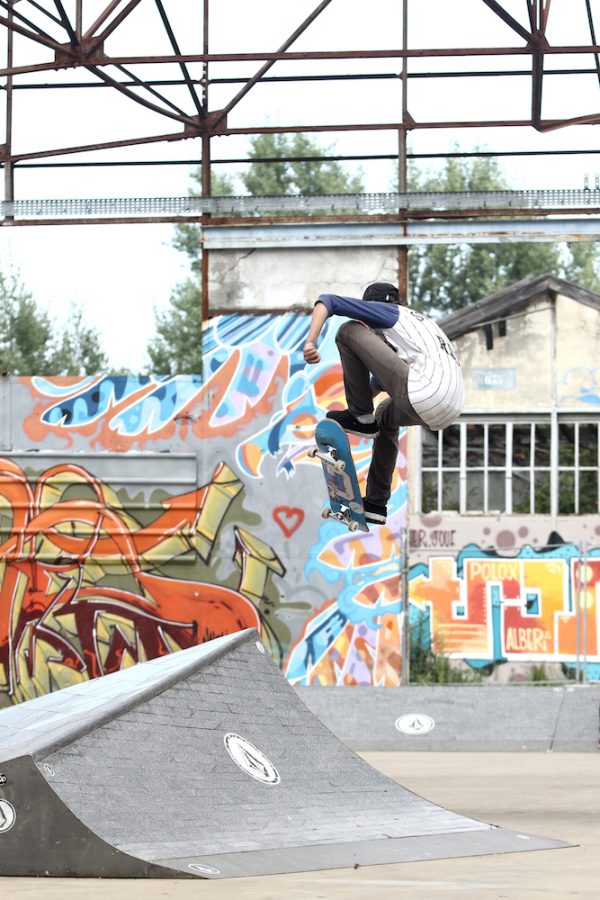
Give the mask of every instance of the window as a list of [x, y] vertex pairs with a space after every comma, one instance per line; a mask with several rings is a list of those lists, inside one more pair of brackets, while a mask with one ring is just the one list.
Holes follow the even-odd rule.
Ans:
[[600, 512], [598, 470], [600, 462], [599, 437], [600, 421], [580, 421], [559, 417], [554, 449], [550, 416], [527, 421], [502, 419], [483, 421], [471, 418], [437, 433], [421, 428], [421, 478], [420, 511], [424, 513], [443, 510], [479, 513], [549, 514], [554, 510], [561, 515], [594, 514]]
[[559, 441], [558, 476], [559, 480], [558, 501], [560, 514], [593, 514], [598, 512], [598, 468], [599, 464], [598, 443], [598, 424], [587, 422], [559, 422]]

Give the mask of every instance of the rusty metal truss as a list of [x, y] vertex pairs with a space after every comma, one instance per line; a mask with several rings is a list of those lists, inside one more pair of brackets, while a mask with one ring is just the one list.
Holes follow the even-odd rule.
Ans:
[[[573, 99], [583, 77], [600, 85], [600, 50], [595, 31], [594, 8], [598, 0], [465, 0], [455, 3], [457, 20], [462, 13], [464, 46], [446, 47], [431, 15], [430, 46], [411, 46], [411, 24], [415, 9], [440, 0], [379, 0], [370, 6], [370, 16], [380, 15], [384, 46], [361, 45], [360, 23], [350, 32], [357, 44], [336, 48], [337, 24], [344, 15], [344, 0], [269, 5], [269, 10], [283, 10], [281, 28], [275, 20], [259, 32], [262, 47], [245, 46], [236, 24], [236, 11], [248, 6], [259, 21], [266, 3], [242, 4], [225, 0], [0, 0], [3, 56], [0, 60], [0, 96], [4, 105], [4, 137], [0, 146], [0, 158], [4, 171], [3, 224], [25, 224], [27, 216], [19, 218], [20, 186], [33, 171], [51, 181], [55, 169], [82, 171], [118, 166], [146, 172], [148, 181], [160, 166], [200, 166], [202, 200], [195, 211], [199, 219], [216, 213], [209, 202], [212, 171], [248, 161], [240, 151], [215, 156], [214, 146], [224, 147], [223, 138], [245, 139], [258, 134], [372, 135], [372, 151], [329, 153], [328, 160], [370, 163], [387, 159], [395, 162], [400, 193], [406, 193], [408, 159], [423, 157], [598, 153], [599, 149], [576, 145], [567, 150], [541, 144], [537, 150], [501, 147], [498, 151], [409, 153], [408, 136], [425, 131], [451, 132], [470, 128], [479, 135], [499, 128], [516, 135], [529, 128], [541, 135], [566, 127], [600, 125], [600, 106], [556, 115], [554, 98], [550, 95], [550, 114], [544, 115], [545, 93], [554, 94], [554, 83], [571, 84]], [[431, 118], [419, 111], [418, 85], [460, 84], [464, 78], [507, 84], [516, 77], [527, 82], [528, 116], [497, 114], [491, 97], [484, 116], [472, 114], [468, 90], [456, 115]], [[355, 92], [360, 84], [396, 97], [381, 117], [357, 101], [352, 121], [323, 118], [313, 90], [323, 98], [333, 91]], [[551, 40], [552, 13], [565, 5], [585, 16], [575, 44]], [[313, 92], [301, 114], [292, 106], [273, 115], [264, 91], [290, 89]], [[469, 201], [462, 203], [455, 197], [443, 206], [419, 207], [418, 217], [464, 216], [464, 209], [489, 215], [489, 207]], [[65, 200], [62, 222], [123, 221], [119, 211], [71, 215]], [[504, 31], [505, 45], [489, 47], [487, 25]], [[322, 36], [311, 44], [313, 30], [324, 23], [332, 30], [325, 50]], [[228, 27], [215, 31], [212, 18], [228, 8]], [[165, 211], [140, 209], [143, 221], [164, 220]], [[239, 199], [237, 208], [230, 205], [228, 216], [243, 218], [249, 205]], [[294, 213], [311, 217], [324, 207], [308, 203]], [[382, 213], [402, 212], [410, 219], [414, 204], [407, 202]], [[524, 200], [513, 212], [532, 214], [533, 206]], [[338, 212], [342, 218], [350, 212], [346, 203]], [[470, 15], [476, 11], [479, 25], [472, 26]], [[285, 28], [285, 38], [270, 38]]]

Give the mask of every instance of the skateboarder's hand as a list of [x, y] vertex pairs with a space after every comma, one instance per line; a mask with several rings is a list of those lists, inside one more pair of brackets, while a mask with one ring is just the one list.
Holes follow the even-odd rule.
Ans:
[[321, 358], [319, 353], [314, 342], [312, 341], [306, 341], [304, 348], [304, 361], [310, 364], [314, 364], [319, 363]]

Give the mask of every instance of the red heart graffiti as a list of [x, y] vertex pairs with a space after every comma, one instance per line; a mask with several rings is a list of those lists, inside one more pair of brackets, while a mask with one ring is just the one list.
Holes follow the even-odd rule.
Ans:
[[274, 509], [272, 514], [275, 521], [279, 526], [287, 538], [291, 537], [301, 525], [304, 519], [304, 511], [299, 508], [293, 508], [281, 506]]

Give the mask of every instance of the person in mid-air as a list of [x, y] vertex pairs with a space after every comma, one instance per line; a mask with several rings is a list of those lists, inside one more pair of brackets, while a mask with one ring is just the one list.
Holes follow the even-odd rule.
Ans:
[[[347, 433], [374, 439], [373, 455], [368, 474], [364, 504], [366, 521], [375, 524], [385, 524], [387, 516], [387, 507], [397, 457], [399, 428], [403, 426], [423, 425], [432, 430], [441, 430], [456, 420], [462, 411], [465, 397], [463, 378], [455, 350], [450, 340], [432, 319], [402, 304], [397, 287], [387, 283], [374, 283], [367, 287], [361, 300], [327, 293], [319, 296], [313, 309], [309, 331], [304, 347], [304, 360], [311, 365], [320, 362], [317, 340], [328, 317], [338, 315], [351, 319], [339, 328], [336, 338], [341, 360], [348, 410], [327, 412], [327, 417], [338, 422]], [[382, 390], [389, 395], [374, 409], [373, 400]]]

